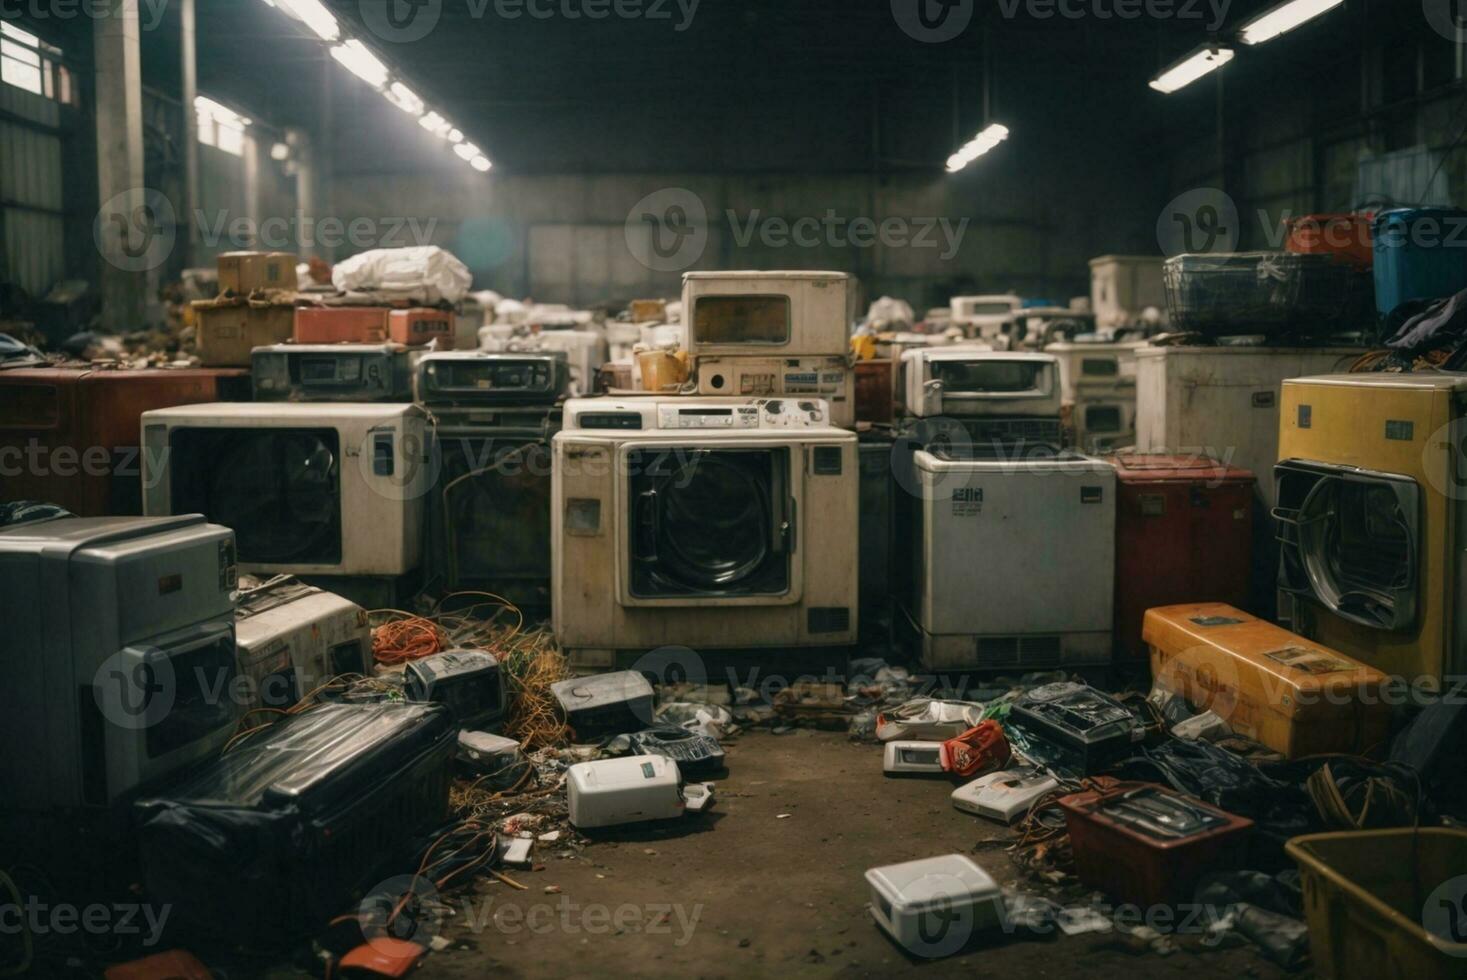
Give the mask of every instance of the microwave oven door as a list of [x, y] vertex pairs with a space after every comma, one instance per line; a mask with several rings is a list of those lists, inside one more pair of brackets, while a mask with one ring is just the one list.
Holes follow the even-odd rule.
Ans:
[[625, 580], [623, 600], [632, 604], [779, 604], [798, 601], [793, 555], [798, 545], [796, 515], [797, 501], [792, 484], [791, 449], [787, 446], [739, 446], [735, 447], [651, 446], [626, 451]]
[[1341, 466], [1286, 461], [1275, 466], [1278, 500], [1274, 513], [1282, 543], [1278, 582], [1282, 591], [1310, 599], [1346, 621], [1381, 630], [1406, 630], [1415, 625], [1419, 603], [1419, 560], [1422, 548], [1422, 506], [1420, 485], [1408, 477]]
[[218, 752], [233, 729], [240, 712], [235, 700], [236, 652], [233, 622], [221, 619], [127, 646], [107, 659], [80, 693], [83, 708], [82, 795], [87, 804], [105, 805], [143, 785], [173, 773], [193, 761]]

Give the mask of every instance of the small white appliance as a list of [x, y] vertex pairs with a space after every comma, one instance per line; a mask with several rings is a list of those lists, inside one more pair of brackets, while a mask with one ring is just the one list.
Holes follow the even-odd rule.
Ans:
[[369, 674], [372, 666], [371, 631], [364, 608], [338, 595], [306, 584], [291, 577], [281, 577], [240, 592], [236, 615], [236, 639], [240, 677], [247, 678], [245, 708], [265, 707], [288, 708], [323, 683], [340, 674]]
[[664, 756], [648, 754], [578, 763], [568, 768], [566, 775], [569, 821], [580, 830], [678, 818], [689, 812], [698, 812], [712, 803], [711, 789], [701, 785], [694, 791], [685, 793], [676, 762]]
[[565, 406], [565, 428], [553, 439], [552, 508], [552, 623], [562, 647], [583, 666], [610, 665], [617, 650], [641, 651], [672, 643], [699, 649], [853, 644], [857, 626], [857, 527], [860, 473], [856, 433], [833, 427], [826, 402], [813, 398], [724, 399], [647, 396], [632, 398], [571, 399]]
[[608, 360], [608, 350], [604, 331], [598, 328], [584, 329], [545, 329], [533, 335], [528, 349], [564, 352], [567, 358], [570, 378], [568, 392], [572, 395], [586, 396], [594, 393], [597, 375], [600, 369]]
[[65, 518], [30, 522], [0, 529], [0, 613], [7, 653], [4, 709], [0, 711], [0, 786], [0, 813], [53, 811], [111, 807], [144, 786], [219, 753], [236, 725], [239, 710], [228, 694], [236, 677], [234, 611], [237, 578], [233, 532], [195, 515], [164, 518]]
[[690, 355], [757, 355], [766, 357], [841, 356], [847, 353], [856, 310], [856, 286], [854, 278], [847, 273], [819, 271], [730, 271], [684, 273], [682, 298]]
[[708, 396], [819, 397], [829, 404], [833, 422], [840, 427], [854, 428], [855, 408], [851, 391], [853, 374], [849, 358], [845, 356], [768, 357], [701, 355], [696, 358], [693, 369], [693, 386], [698, 394]]
[[1024, 816], [1035, 802], [1046, 794], [1059, 788], [1058, 780], [1044, 772], [1033, 769], [1015, 769], [989, 773], [954, 790], [950, 798], [956, 809], [1007, 824], [1012, 823]]
[[410, 404], [332, 403], [211, 403], [150, 411], [142, 415], [143, 512], [151, 516], [199, 513], [236, 531], [241, 571], [267, 575], [284, 573], [343, 576], [398, 576], [413, 570], [419, 563], [425, 498], [435, 482], [435, 466], [423, 410]]
[[994, 351], [983, 348], [959, 345], [935, 348], [928, 347], [909, 350], [901, 354], [905, 411], [913, 417], [1038, 417], [1058, 419], [1063, 406], [1058, 359], [1047, 353]]
[[1136, 352], [1146, 343], [1108, 343], [1058, 342], [1046, 346], [1044, 351], [1058, 357], [1063, 400], [1069, 411], [1075, 446], [1085, 452], [1103, 452], [1135, 444], [1136, 391]]
[[870, 869], [864, 874], [870, 890], [871, 910], [876, 923], [903, 948], [919, 956], [934, 958], [958, 952], [978, 935], [1001, 927], [1003, 919], [1001, 890], [991, 876], [966, 855], [949, 854]]
[[1022, 298], [1014, 294], [992, 294], [986, 295], [955, 296], [950, 300], [951, 323], [961, 328], [968, 337], [985, 339], [1005, 347], [1010, 339], [1009, 333], [1016, 324], [1016, 318], [1023, 306]]
[[940, 774], [945, 772], [942, 760], [942, 743], [935, 741], [923, 741], [907, 739], [898, 739], [884, 743], [883, 770], [887, 775]]
[[983, 447], [935, 446], [913, 452], [909, 486], [898, 511], [898, 540], [907, 544], [898, 566], [911, 586], [899, 597], [916, 651], [927, 669], [1029, 669], [1108, 665], [1111, 659], [1114, 573], [1115, 469], [1105, 461], [1076, 453], [1020, 444], [1014, 452], [985, 452]]
[[1104, 255], [1090, 260], [1091, 282], [1090, 302], [1099, 330], [1108, 331], [1138, 324], [1142, 321], [1142, 314], [1149, 309], [1155, 309], [1161, 319], [1166, 316], [1166, 300], [1163, 282], [1163, 256]]

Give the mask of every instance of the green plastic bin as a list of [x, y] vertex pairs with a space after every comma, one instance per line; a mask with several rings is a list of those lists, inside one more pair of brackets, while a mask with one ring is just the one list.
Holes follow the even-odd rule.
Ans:
[[1304, 907], [1316, 975], [1323, 980], [1458, 980], [1467, 976], [1467, 831], [1438, 828], [1415, 830], [1411, 828], [1330, 833], [1297, 837], [1285, 848], [1301, 869]]

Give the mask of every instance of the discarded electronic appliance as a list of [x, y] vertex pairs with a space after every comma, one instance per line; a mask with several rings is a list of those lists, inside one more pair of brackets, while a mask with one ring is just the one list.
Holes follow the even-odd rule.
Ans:
[[904, 739], [939, 742], [958, 735], [976, 726], [982, 719], [983, 705], [975, 702], [921, 698], [915, 698], [892, 709], [878, 712], [876, 724], [876, 737], [882, 741]]
[[569, 819], [577, 829], [589, 829], [677, 818], [706, 809], [713, 801], [711, 786], [683, 787], [677, 763], [662, 755], [648, 754], [580, 763], [570, 766], [566, 773]]
[[288, 577], [266, 581], [252, 590], [241, 591], [235, 616], [239, 675], [249, 680], [247, 707], [287, 708], [330, 679], [342, 674], [370, 675], [372, 664], [371, 630], [364, 608], [338, 595]]
[[[144, 894], [152, 901], [169, 904], [191, 929], [250, 946], [279, 944], [317, 930], [393, 867], [412, 858], [407, 852], [416, 838], [440, 826], [447, 817], [455, 730], [446, 711], [437, 705], [383, 704], [325, 704], [283, 720], [133, 807], [142, 857]], [[250, 855], [249, 874], [239, 873], [242, 854]]]
[[566, 427], [554, 438], [552, 622], [559, 642], [576, 663], [607, 665], [616, 650], [645, 650], [662, 645], [670, 635], [692, 647], [844, 645], [855, 642], [858, 598], [856, 528], [860, 477], [855, 433], [831, 426], [827, 403], [817, 399], [725, 399], [644, 397], [637, 399], [570, 400], [565, 407]]
[[911, 417], [981, 417], [985, 419], [1021, 418], [1059, 420], [1063, 402], [1058, 358], [1048, 353], [992, 351], [960, 345], [934, 348], [928, 347], [906, 351], [902, 356], [904, 408]]
[[631, 736], [633, 751], [639, 754], [652, 754], [664, 756], [676, 762], [681, 773], [687, 776], [696, 776], [721, 770], [725, 762], [725, 752], [717, 739], [679, 727], [666, 725], [646, 729]]
[[1057, 758], [1040, 760], [1067, 768], [1077, 768], [1086, 775], [1094, 774], [1129, 755], [1146, 736], [1145, 724], [1126, 707], [1109, 695], [1087, 685], [1064, 681], [1041, 686], [1024, 693], [1012, 704], [1006, 724], [1018, 729], [1030, 740], [1033, 751], [1025, 751], [1031, 757], [1043, 747], [1053, 747]]
[[239, 710], [226, 695], [235, 677], [234, 591], [237, 583], [233, 532], [195, 515], [167, 518], [59, 518], [0, 528], [0, 601], [8, 648], [29, 653], [12, 663], [0, 725], [6, 749], [0, 756], [0, 780], [7, 789], [1, 810], [52, 811], [111, 806], [142, 787], [219, 753], [235, 728]]
[[951, 801], [957, 809], [1004, 823], [1012, 823], [1026, 815], [1035, 802], [1060, 787], [1058, 780], [1038, 769], [1013, 769], [989, 773], [955, 789], [951, 795]]
[[1223, 603], [1204, 603], [1153, 608], [1146, 613], [1143, 638], [1150, 650], [1154, 685], [1184, 698], [1194, 709], [1214, 711], [1234, 732], [1259, 741], [1290, 759], [1324, 753], [1363, 755], [1385, 742], [1389, 734], [1391, 710], [1387, 676], [1372, 667]]
[[1405, 681], [1416, 691], [1435, 691], [1467, 671], [1467, 618], [1457, 613], [1467, 580], [1467, 552], [1460, 543], [1467, 532], [1467, 495], [1462, 494], [1461, 439], [1455, 435], [1467, 424], [1467, 378], [1452, 374], [1376, 374], [1297, 378], [1283, 383], [1279, 461], [1274, 470], [1281, 555], [1277, 587], [1287, 598], [1293, 628], [1330, 648]]
[[526, 349], [563, 353], [567, 359], [569, 379], [568, 388], [570, 394], [585, 397], [595, 393], [595, 380], [600, 369], [607, 359], [607, 346], [604, 332], [598, 329], [547, 329], [535, 334], [523, 345]]
[[608, 735], [631, 733], [645, 729], [653, 721], [653, 688], [641, 673], [629, 670], [569, 679], [552, 684], [551, 689], [567, 722], [574, 731], [577, 740], [584, 743]]
[[556, 402], [565, 396], [569, 374], [564, 353], [530, 352], [507, 354], [455, 352], [423, 354], [417, 369], [417, 398], [433, 415], [442, 471], [428, 502], [429, 540], [425, 575], [442, 577], [447, 589], [486, 591], [507, 598], [522, 608], [543, 609], [549, 606], [551, 567], [551, 439], [561, 426], [561, 411]]
[[855, 318], [856, 282], [848, 273], [817, 271], [738, 271], [730, 272], [690, 272], [683, 275], [683, 311], [688, 330], [689, 355], [758, 356], [766, 358], [842, 357], [847, 353], [851, 328]]
[[884, 743], [883, 768], [885, 775], [945, 774], [942, 742], [905, 739], [897, 739]]
[[[898, 581], [910, 583], [897, 598], [901, 610], [896, 623], [925, 668], [977, 669], [1105, 666], [1111, 662], [1115, 556], [1115, 469], [1103, 460], [1059, 450], [988, 453], [979, 444], [915, 450], [903, 493], [899, 494], [894, 539], [904, 545], [897, 555]], [[1001, 561], [973, 562], [974, 555], [1003, 556]]]
[[1191, 901], [1195, 887], [1203, 875], [1220, 869], [1244, 866], [1246, 841], [1254, 823], [1162, 786], [1149, 784], [1123, 784], [1111, 790], [1084, 792], [1061, 797], [1078, 876], [1085, 885], [1105, 892], [1116, 900], [1148, 908]]
[[1013, 294], [997, 294], [993, 295], [953, 296], [949, 303], [951, 323], [961, 329], [968, 338], [981, 339], [1000, 345], [1010, 343], [1010, 333], [1016, 322], [1016, 317], [1024, 305], [1022, 298]]
[[1058, 358], [1063, 400], [1068, 410], [1076, 447], [1088, 452], [1102, 452], [1135, 445], [1136, 435], [1136, 350], [1145, 345], [1138, 343], [1104, 343], [1060, 342], [1047, 345], [1044, 350]]
[[981, 934], [999, 929], [1003, 923], [1002, 893], [994, 880], [967, 855], [951, 854], [869, 869], [864, 874], [870, 889], [871, 910], [876, 923], [907, 951], [930, 959], [958, 952]]
[[1112, 332], [1116, 329], [1140, 324], [1146, 310], [1156, 310], [1159, 318], [1166, 312], [1166, 295], [1163, 279], [1163, 256], [1104, 255], [1090, 260], [1091, 285], [1090, 298], [1097, 326], [1102, 331]]
[[461, 765], [475, 774], [489, 776], [506, 773], [524, 761], [520, 745], [515, 739], [491, 733], [463, 729], [458, 732], [456, 758]]
[[297, 343], [255, 348], [251, 355], [255, 401], [412, 401], [412, 365], [418, 353], [396, 344], [302, 344]]
[[144, 508], [148, 515], [200, 513], [236, 531], [241, 571], [259, 574], [291, 573], [336, 576], [399, 576], [414, 569], [419, 561], [423, 504], [433, 479], [424, 412], [413, 405], [330, 403], [221, 403], [147, 412], [142, 417]]
[[[236, 369], [134, 369], [104, 370], [87, 368], [15, 367], [0, 372], [0, 460], [5, 460], [2, 495], [5, 500], [35, 500], [57, 504], [75, 515], [88, 517], [140, 515], [142, 511], [139, 438], [141, 414], [153, 409], [250, 397], [248, 371]], [[47, 464], [26, 465], [25, 459], [49, 460]]]
[[440, 703], [447, 707], [458, 727], [473, 729], [496, 725], [503, 719], [507, 701], [507, 694], [499, 663], [491, 654], [480, 650], [453, 649], [408, 662], [404, 670], [404, 693], [408, 701]]
[[1219, 601], [1241, 606], [1249, 604], [1254, 500], [1254, 474], [1200, 455], [1166, 455], [1125, 453], [1107, 458], [1117, 472], [1115, 611], [1116, 659], [1132, 664], [1148, 659], [1142, 635], [1142, 619], [1149, 608], [1186, 602]]

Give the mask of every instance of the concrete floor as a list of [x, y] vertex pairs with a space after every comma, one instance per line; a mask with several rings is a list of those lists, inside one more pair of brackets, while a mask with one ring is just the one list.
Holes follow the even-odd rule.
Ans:
[[574, 858], [556, 857], [557, 845], [539, 845], [543, 870], [514, 872], [525, 892], [498, 883], [482, 886], [441, 930], [452, 946], [427, 958], [415, 976], [428, 978], [531, 977], [594, 977], [614, 973], [642, 977], [890, 975], [1019, 977], [1281, 977], [1286, 975], [1246, 947], [1205, 951], [1188, 938], [1172, 956], [1126, 950], [1115, 938], [1093, 935], [1014, 940], [937, 961], [912, 960], [877, 930], [867, 911], [866, 868], [950, 852], [971, 853], [1002, 885], [1018, 881], [1018, 871], [1003, 848], [972, 850], [982, 840], [1007, 838], [1008, 830], [951, 809], [946, 780], [884, 778], [879, 747], [849, 742], [843, 733], [801, 730], [782, 736], [756, 731], [728, 744], [728, 776], [720, 781], [715, 810], [676, 825], [628, 832], [592, 844]]

